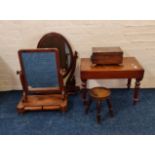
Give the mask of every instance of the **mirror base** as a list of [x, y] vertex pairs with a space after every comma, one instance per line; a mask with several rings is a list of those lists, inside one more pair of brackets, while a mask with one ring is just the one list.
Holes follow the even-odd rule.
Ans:
[[17, 111], [20, 113], [22, 113], [26, 111], [30, 111], [43, 110], [61, 110], [62, 112], [66, 112], [67, 110], [68, 100], [66, 97], [64, 100], [64, 96], [60, 94], [55, 94], [57, 95], [29, 95], [27, 96], [28, 100], [29, 101], [24, 102], [23, 99], [24, 98], [23, 96], [17, 106]]

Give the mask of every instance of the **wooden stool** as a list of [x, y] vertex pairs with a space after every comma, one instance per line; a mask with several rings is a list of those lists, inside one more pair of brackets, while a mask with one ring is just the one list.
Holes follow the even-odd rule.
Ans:
[[95, 87], [90, 90], [90, 94], [91, 98], [92, 98], [97, 101], [96, 104], [96, 108], [97, 112], [96, 115], [97, 123], [100, 123], [101, 117], [100, 113], [101, 111], [101, 103], [106, 100], [107, 100], [109, 111], [110, 116], [113, 117], [113, 113], [111, 100], [110, 99], [111, 91], [109, 89], [102, 87]]

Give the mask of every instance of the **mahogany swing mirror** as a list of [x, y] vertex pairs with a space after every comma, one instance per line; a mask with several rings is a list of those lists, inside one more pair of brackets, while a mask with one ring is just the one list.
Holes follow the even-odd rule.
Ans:
[[44, 35], [40, 40], [37, 46], [37, 48], [58, 48], [59, 51], [60, 65], [62, 69], [63, 73], [64, 81], [66, 81], [65, 84], [65, 88], [68, 93], [73, 93], [80, 89], [76, 85], [76, 83], [74, 74], [76, 66], [77, 54], [76, 50], [74, 53], [73, 51], [71, 47], [71, 46], [68, 41], [64, 36], [60, 34], [55, 32], [51, 32]]
[[19, 72], [22, 85], [23, 89], [23, 94], [22, 98], [20, 102], [17, 106], [17, 109], [21, 112], [28, 110], [48, 110], [59, 109], [63, 111], [65, 111], [67, 107], [67, 97], [65, 93], [63, 82], [63, 77], [61, 74], [61, 69], [58, 49], [54, 48], [49, 48], [47, 49], [30, 49], [20, 50], [18, 53], [21, 69], [21, 71]]

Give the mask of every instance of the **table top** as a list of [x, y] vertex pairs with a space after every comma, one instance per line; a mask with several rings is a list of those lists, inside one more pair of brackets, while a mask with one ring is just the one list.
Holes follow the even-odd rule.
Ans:
[[90, 58], [83, 58], [81, 59], [81, 63], [80, 68], [81, 76], [82, 80], [84, 78], [142, 78], [144, 73], [144, 69], [135, 57], [124, 57], [123, 59], [123, 63], [120, 65], [110, 65], [94, 66], [91, 62]]

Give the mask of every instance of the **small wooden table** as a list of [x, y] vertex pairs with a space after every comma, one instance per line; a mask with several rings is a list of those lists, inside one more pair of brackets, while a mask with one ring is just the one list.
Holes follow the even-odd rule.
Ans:
[[83, 90], [83, 94], [82, 96], [84, 103], [85, 107], [85, 111], [89, 105], [86, 98], [87, 94], [87, 80], [92, 79], [128, 79], [127, 87], [130, 88], [131, 83], [131, 79], [136, 79], [135, 86], [133, 97], [133, 103], [136, 104], [139, 100], [139, 95], [140, 81], [143, 79], [144, 71], [143, 67], [140, 64], [135, 57], [125, 57], [124, 56], [122, 65], [114, 66], [116, 65], [102, 66], [93, 66], [90, 59], [88, 58], [82, 58], [81, 60], [80, 71], [82, 83]]

